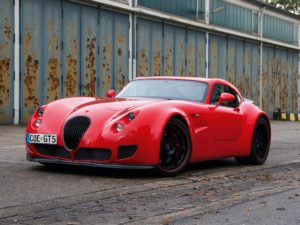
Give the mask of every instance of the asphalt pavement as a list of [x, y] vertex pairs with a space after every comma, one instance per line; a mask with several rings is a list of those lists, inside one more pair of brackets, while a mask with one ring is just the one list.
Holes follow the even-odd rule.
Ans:
[[269, 158], [263, 166], [240, 166], [232, 159], [198, 163], [189, 167], [186, 172], [172, 178], [164, 178], [150, 172], [128, 170], [128, 171], [65, 167], [52, 169], [48, 169], [37, 163], [28, 162], [25, 158], [25, 126], [0, 126], [0, 224], [99, 224], [212, 224], [237, 224], [296, 225], [300, 223], [300, 122], [290, 122], [272, 121], [272, 142]]

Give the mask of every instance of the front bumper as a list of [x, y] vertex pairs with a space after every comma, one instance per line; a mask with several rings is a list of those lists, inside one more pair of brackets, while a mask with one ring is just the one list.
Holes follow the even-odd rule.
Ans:
[[69, 165], [79, 166], [92, 167], [102, 168], [117, 169], [127, 169], [131, 170], [132, 169], [149, 170], [156, 169], [157, 166], [155, 165], [136, 165], [116, 164], [101, 163], [85, 162], [81, 162], [65, 160], [60, 159], [46, 158], [41, 158], [33, 157], [28, 154], [27, 155], [27, 160], [40, 163], [47, 163], [52, 164]]

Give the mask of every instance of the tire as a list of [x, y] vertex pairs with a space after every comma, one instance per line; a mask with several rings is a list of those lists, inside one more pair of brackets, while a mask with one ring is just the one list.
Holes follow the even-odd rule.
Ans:
[[158, 170], [159, 174], [163, 175], [170, 176], [176, 175], [184, 170], [188, 164], [191, 154], [191, 141], [189, 132], [186, 126], [183, 122], [175, 118], [171, 118], [164, 129], [161, 141], [160, 148], [160, 162], [158, 166]]
[[243, 164], [261, 165], [265, 162], [268, 156], [270, 144], [270, 129], [266, 119], [260, 117], [256, 123], [253, 134], [252, 142], [251, 147], [251, 152], [250, 156], [246, 157], [236, 157], [235, 159], [238, 163]]

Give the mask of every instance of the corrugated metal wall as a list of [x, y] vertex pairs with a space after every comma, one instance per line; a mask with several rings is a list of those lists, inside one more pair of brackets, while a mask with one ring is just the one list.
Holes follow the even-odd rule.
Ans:
[[[253, 100], [272, 116], [272, 112], [298, 112], [298, 67], [299, 63], [298, 52], [289, 49], [272, 46], [264, 45], [262, 55], [263, 59], [262, 70], [262, 89], [260, 89], [260, 44], [241, 39], [209, 33], [208, 52], [208, 58], [206, 58], [206, 32], [188, 26], [181, 26], [156, 19], [137, 17], [136, 25], [136, 35], [132, 41], [129, 37], [129, 15], [102, 8], [98, 6], [80, 4], [65, 0], [20, 0], [20, 122], [26, 123], [29, 117], [38, 106], [62, 97], [86, 95], [93, 96], [104, 96], [108, 89], [115, 88], [118, 92], [129, 81], [129, 42], [136, 46], [134, 54], [136, 58], [136, 76], [163, 75], [180, 75], [205, 77], [207, 64], [209, 77], [218, 77], [228, 80], [237, 86], [244, 96]], [[0, 0], [0, 124], [13, 123], [14, 91], [14, 2], [10, 0]], [[214, 0], [211, 4], [212, 14], [212, 19], [224, 23], [219, 25], [236, 29], [244, 28], [246, 32], [257, 32], [257, 25], [258, 15], [253, 12], [251, 20], [247, 11], [245, 21], [231, 21], [234, 17], [228, 15], [228, 21], [222, 20], [221, 13], [234, 13], [242, 16], [244, 12], [228, 3], [222, 3], [218, 0]], [[162, 10], [169, 7], [173, 13], [184, 16], [196, 13], [196, 1], [190, 0], [190, 11], [181, 12], [177, 4], [160, 6]], [[198, 14], [204, 15], [204, 0], [198, 0]], [[298, 28], [294, 26], [293, 42], [298, 39]], [[249, 20], [254, 21], [251, 28]], [[127, 0], [119, 1], [127, 4]], [[143, 4], [150, 4], [147, 0]], [[291, 25], [287, 29], [292, 30]], [[262, 102], [259, 101], [262, 94]]]
[[205, 11], [205, 0], [184, 0], [186, 1], [180, 0], [150, 0], [152, 1], [146, 0], [138, 0], [138, 5], [146, 7], [176, 15], [192, 19], [204, 19]]
[[291, 44], [298, 44], [298, 28], [295, 28], [295, 27], [294, 23], [277, 18], [268, 15], [264, 15], [263, 20], [263, 35], [264, 37], [273, 39]]
[[263, 49], [263, 64], [262, 71], [263, 69], [262, 78], [262, 103], [263, 109], [271, 115], [274, 112], [282, 111], [281, 112], [298, 112], [298, 98], [297, 94], [298, 90], [298, 53], [293, 51], [289, 51], [286, 49], [280, 49], [265, 45]]
[[13, 37], [14, 29], [14, 11], [13, 1], [9, 0], [0, 0], [0, 124], [13, 123], [13, 105], [14, 93], [13, 78], [14, 56], [14, 51], [13, 53], [14, 47]]
[[211, 34], [209, 37], [209, 77], [218, 77], [229, 81], [237, 87], [244, 97], [251, 99], [258, 105], [260, 104], [259, 99], [260, 94], [259, 91], [259, 44], [245, 41], [228, 37]]
[[118, 91], [128, 82], [129, 76], [128, 72], [129, 30], [129, 16], [124, 14], [109, 11], [90, 6], [78, 4], [72, 2], [57, 0], [48, 1], [46, 0], [21, 0], [21, 118], [21, 122], [26, 122], [31, 114], [38, 106], [59, 98], [64, 97], [84, 95], [93, 96], [104, 96], [108, 89], [114, 88]]
[[205, 33], [199, 31], [160, 22], [138, 18], [137, 25], [137, 76], [145, 76], [152, 75], [156, 76], [161, 75], [196, 76], [205, 77], [205, 64], [206, 60], [205, 55], [206, 50], [205, 41], [206, 43]]

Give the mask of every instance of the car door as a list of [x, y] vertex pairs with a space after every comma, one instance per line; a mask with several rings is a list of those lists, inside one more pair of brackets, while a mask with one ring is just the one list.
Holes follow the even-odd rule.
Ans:
[[[226, 85], [222, 84], [215, 84], [213, 90], [210, 102], [211, 108], [210, 106], [211, 111], [208, 118], [209, 124], [211, 128], [211, 134], [213, 137], [213, 143], [214, 141], [216, 151], [222, 153], [222, 152], [230, 154], [230, 152], [234, 152], [234, 144], [239, 138], [242, 132], [243, 126], [243, 116], [239, 108], [241, 101], [239, 96], [233, 89]], [[223, 103], [217, 107], [216, 106], [217, 103], [221, 94], [222, 93], [229, 93], [234, 95], [235, 101]]]

